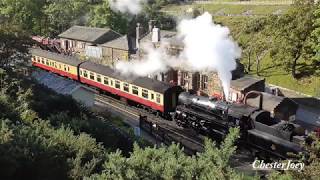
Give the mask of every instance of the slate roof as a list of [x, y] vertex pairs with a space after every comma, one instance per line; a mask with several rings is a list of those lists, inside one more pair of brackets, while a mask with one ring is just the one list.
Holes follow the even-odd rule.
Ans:
[[[170, 45], [175, 46], [181, 47], [182, 48], [184, 46], [182, 40], [177, 37], [177, 32], [174, 31], [160, 30], [160, 41], [162, 41], [164, 40], [170, 43]], [[151, 42], [152, 38], [152, 33], [148, 33], [141, 37], [140, 42]]]
[[114, 31], [109, 28], [99, 28], [80, 26], [73, 26], [67, 30], [59, 35], [60, 38], [63, 38], [77, 40], [81, 41], [86, 42], [101, 44], [119, 37], [121, 36], [120, 34]]
[[127, 35], [120, 37], [111, 41], [107, 42], [103, 44], [102, 45], [102, 46], [114, 48], [118, 49], [127, 50], [127, 52], [130, 48], [129, 49], [129, 44]]
[[[272, 112], [280, 105], [285, 106], [289, 106], [292, 108], [297, 110], [298, 106], [295, 102], [290, 99], [286, 97], [276, 96], [275, 95], [263, 92], [261, 92], [261, 93], [263, 97], [262, 109], [266, 110], [267, 111]], [[257, 97], [248, 97], [247, 100], [247, 104], [252, 106], [257, 107], [259, 106], [260, 99], [258, 95]]]
[[80, 69], [81, 68], [91, 71], [116, 79], [130, 83], [153, 91], [158, 92], [163, 94], [165, 91], [174, 86], [168, 83], [163, 82], [155, 80], [145, 77], [138, 77], [134, 78], [121, 75], [120, 73], [107, 66], [105, 66], [91, 62], [92, 61], [86, 61], [80, 65]]
[[28, 51], [33, 55], [34, 55], [47, 58], [52, 60], [56, 60], [60, 62], [74, 66], [78, 66], [81, 62], [78, 58], [72, 56], [68, 56], [61, 54], [55, 53], [48, 51], [43, 50], [34, 48], [32, 48]]
[[253, 77], [249, 76], [245, 76], [243, 77], [238, 79], [232, 80], [230, 85], [231, 87], [231, 88], [241, 91], [243, 91], [249, 87], [257, 83], [261, 83], [259, 82], [264, 81], [264, 79], [260, 79]]

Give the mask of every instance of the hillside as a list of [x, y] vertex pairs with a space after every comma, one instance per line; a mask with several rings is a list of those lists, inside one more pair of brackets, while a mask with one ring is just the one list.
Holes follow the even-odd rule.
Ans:
[[[197, 10], [201, 12], [207, 11], [213, 14], [215, 22], [226, 26], [230, 28], [232, 36], [240, 45], [244, 50], [241, 61], [248, 68], [248, 51], [247, 46], [255, 47], [255, 43], [260, 46], [259, 42], [268, 42], [272, 37], [265, 36], [260, 32], [256, 32], [246, 33], [251, 26], [259, 26], [258, 22], [271, 15], [280, 16], [286, 13], [290, 8], [292, 1], [255, 0], [242, 2], [231, 0], [221, 0], [212, 2], [175, 5], [168, 5], [161, 10], [171, 15], [178, 16], [186, 15], [191, 10]], [[276, 61], [270, 54], [272, 47], [267, 47], [269, 45], [265, 45], [266, 47], [262, 52], [251, 54], [251, 69], [247, 74], [257, 75], [256, 68], [256, 58], [259, 57], [260, 61], [260, 67], [259, 76], [265, 78], [268, 83], [276, 85], [309, 95], [320, 97], [320, 75], [319, 64], [314, 64], [307, 58], [300, 58], [297, 67], [297, 73], [303, 74], [298, 78], [293, 78], [290, 72], [280, 61]]]

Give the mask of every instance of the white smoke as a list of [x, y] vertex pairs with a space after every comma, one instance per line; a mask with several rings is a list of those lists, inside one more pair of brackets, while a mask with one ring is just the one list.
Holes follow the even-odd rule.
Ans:
[[159, 48], [155, 48], [152, 46], [144, 44], [142, 45], [146, 54], [143, 59], [127, 62], [120, 62], [116, 65], [116, 69], [125, 74], [130, 75], [144, 76], [157, 74], [160, 72], [166, 72], [169, 68], [184, 70], [194, 72], [217, 72], [220, 79], [221, 80], [225, 95], [228, 95], [228, 91], [230, 86], [230, 81], [232, 77], [231, 73], [236, 67], [236, 59], [241, 57], [241, 50], [238, 45], [234, 42], [230, 36], [230, 32], [228, 28], [213, 23], [211, 14], [206, 13], [194, 19], [186, 19], [181, 21], [178, 26], [178, 39], [182, 39], [184, 46], [183, 50], [178, 57], [169, 55], [167, 52], [167, 48], [168, 42], [162, 41]]
[[124, 13], [128, 12], [132, 14], [138, 14], [142, 9], [142, 3], [146, 1], [144, 0], [109, 0], [110, 6], [113, 10], [116, 10], [121, 12]]

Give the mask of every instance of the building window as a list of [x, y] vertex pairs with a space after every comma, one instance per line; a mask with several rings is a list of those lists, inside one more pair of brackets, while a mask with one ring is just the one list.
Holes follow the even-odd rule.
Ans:
[[134, 86], [132, 86], [132, 93], [136, 95], [138, 95], [138, 87]]
[[154, 95], [155, 94], [151, 93], [151, 100], [154, 100]]
[[124, 91], [129, 92], [129, 84], [128, 83], [124, 83], [123, 85], [123, 89]]
[[97, 81], [101, 83], [101, 76], [99, 75], [97, 75]]
[[84, 77], [88, 78], [86, 77], [88, 77], [87, 71], [84, 71]]
[[202, 79], [201, 77], [202, 81], [201, 88], [202, 90], [206, 90], [208, 87], [208, 76], [204, 75], [202, 75]]
[[104, 83], [105, 85], [109, 85], [109, 79], [106, 77], [104, 77]]
[[95, 79], [94, 74], [95, 73], [90, 72], [90, 79], [93, 80]]
[[142, 92], [142, 97], [146, 99], [148, 99], [149, 95], [148, 97], [148, 90], [143, 89]]
[[189, 79], [188, 72], [182, 72], [182, 75], [181, 86], [184, 86], [188, 84]]
[[160, 99], [160, 94], [156, 94], [156, 102], [159, 103], [160, 103], [161, 97]]
[[120, 89], [120, 81], [115, 81], [115, 88]]

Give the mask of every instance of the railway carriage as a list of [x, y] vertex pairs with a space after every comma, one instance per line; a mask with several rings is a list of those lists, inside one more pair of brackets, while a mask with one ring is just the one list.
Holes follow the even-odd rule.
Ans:
[[82, 63], [76, 58], [72, 57], [54, 53], [38, 49], [33, 49], [31, 50], [32, 56], [32, 65], [46, 70], [60, 75], [63, 76], [68, 77], [75, 80], [78, 80], [78, 66]]
[[163, 114], [168, 116], [169, 112], [174, 112], [177, 104], [177, 100], [178, 94], [182, 91], [181, 87], [148, 78], [142, 77], [135, 78], [124, 76], [110, 68], [106, 66], [104, 66], [88, 61], [81, 64], [79, 68], [80, 82], [96, 87], [126, 99], [150, 108]]
[[160, 112], [164, 115], [169, 115], [170, 112], [174, 112], [178, 101], [178, 94], [182, 91], [182, 87], [144, 77], [130, 77], [124, 76], [109, 67], [98, 64], [88, 61], [82, 62], [75, 57], [58, 54], [38, 49], [31, 49], [32, 57], [32, 65], [60, 75], [65, 76], [85, 84], [95, 87], [113, 94], [153, 110]]

